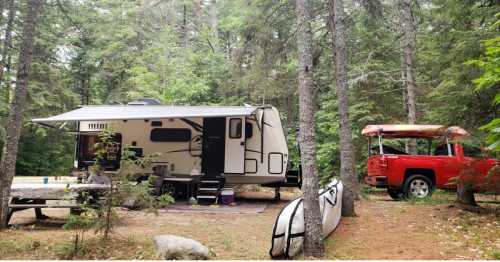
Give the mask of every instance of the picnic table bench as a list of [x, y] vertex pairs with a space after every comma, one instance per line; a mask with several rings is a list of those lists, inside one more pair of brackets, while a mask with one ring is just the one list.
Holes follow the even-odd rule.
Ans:
[[9, 211], [7, 221], [8, 224], [13, 213], [19, 211], [31, 208], [34, 208], [37, 216], [41, 215], [41, 208], [77, 208], [81, 206], [78, 197], [82, 192], [88, 191], [92, 191], [96, 192], [109, 190], [109, 185], [97, 184], [13, 184], [11, 188], [11, 194], [9, 202]]

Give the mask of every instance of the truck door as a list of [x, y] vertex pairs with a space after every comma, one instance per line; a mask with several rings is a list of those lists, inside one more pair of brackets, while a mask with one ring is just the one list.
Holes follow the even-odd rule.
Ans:
[[245, 121], [245, 117], [227, 117], [226, 120], [226, 133], [225, 154], [225, 158], [224, 173], [229, 174], [244, 174], [245, 152], [245, 140], [246, 142], [244, 125]]
[[494, 175], [490, 180], [485, 180], [485, 176], [487, 176], [491, 168], [495, 165], [497, 161], [491, 158], [486, 158], [479, 147], [465, 144], [457, 145], [457, 152], [463, 156], [463, 164], [464, 168], [472, 168], [475, 174], [470, 182], [474, 184], [478, 190], [481, 190], [481, 187], [487, 186], [487, 184], [495, 183]]
[[451, 143], [450, 148], [451, 152], [448, 152], [448, 144], [443, 144], [438, 146], [437, 146], [431, 159], [433, 159], [434, 163], [434, 169], [436, 177], [436, 183], [438, 188], [454, 188], [453, 180], [459, 173], [459, 163], [456, 153], [455, 147]]

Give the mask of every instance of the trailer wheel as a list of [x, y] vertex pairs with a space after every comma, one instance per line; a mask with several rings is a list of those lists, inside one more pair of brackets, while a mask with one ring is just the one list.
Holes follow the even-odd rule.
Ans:
[[392, 199], [395, 200], [400, 200], [404, 198], [404, 195], [402, 191], [398, 189], [387, 188], [387, 192]]
[[[5, 223], [5, 225], [3, 226], [7, 227], [8, 226], [12, 216], [14, 212], [15, 211], [11, 208], [9, 207], [8, 206], [6, 211], [7, 213], [7, 217]], [[9, 202], [10, 204], [10, 201]]]
[[163, 183], [161, 189], [161, 195], [166, 194], [166, 193], [173, 197], [175, 196], [176, 192], [176, 186], [172, 183]]
[[80, 208], [76, 207], [72, 207], [71, 209], [70, 207], [70, 214], [73, 215], [80, 216], [83, 212], [84, 211]]
[[415, 198], [420, 199], [431, 196], [434, 189], [434, 187], [431, 181], [426, 176], [420, 175], [412, 175], [405, 180], [403, 188], [404, 188], [404, 194], [406, 198]]

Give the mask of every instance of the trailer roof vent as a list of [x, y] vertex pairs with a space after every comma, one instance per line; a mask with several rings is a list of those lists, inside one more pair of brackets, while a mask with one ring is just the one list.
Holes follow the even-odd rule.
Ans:
[[134, 101], [129, 102], [127, 105], [162, 105], [162, 104], [158, 99], [152, 98], [140, 98]]

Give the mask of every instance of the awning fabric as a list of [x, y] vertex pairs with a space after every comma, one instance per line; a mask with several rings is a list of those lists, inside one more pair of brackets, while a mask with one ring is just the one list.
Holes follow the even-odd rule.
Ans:
[[62, 114], [49, 117], [32, 119], [32, 122], [39, 123], [64, 122], [77, 121], [96, 121], [119, 120], [148, 119], [181, 118], [202, 117], [216, 117], [239, 116], [247, 116], [253, 114], [257, 109], [257, 107], [247, 106], [176, 106], [150, 105], [107, 105], [105, 106], [85, 106]]
[[467, 131], [457, 126], [447, 127], [440, 125], [420, 125], [399, 124], [395, 125], [367, 125], [362, 131], [363, 136], [378, 136], [379, 132], [383, 137], [404, 138], [421, 138], [432, 138], [436, 137], [447, 136], [450, 138], [458, 138], [463, 137], [469, 135]]

